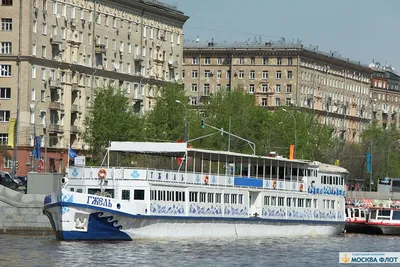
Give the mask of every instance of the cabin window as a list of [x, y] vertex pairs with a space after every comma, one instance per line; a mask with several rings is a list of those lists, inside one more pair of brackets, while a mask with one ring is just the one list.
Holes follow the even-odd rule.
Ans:
[[307, 170], [307, 176], [310, 177], [311, 177], [312, 173], [312, 170]]
[[278, 206], [284, 206], [284, 197], [278, 197]]
[[321, 176], [321, 184], [323, 184], [323, 176]]
[[229, 204], [229, 194], [224, 194], [224, 202], [225, 204]]
[[210, 203], [214, 203], [214, 193], [208, 193], [208, 197], [207, 202]]
[[264, 196], [264, 205], [266, 206], [270, 206], [270, 197], [268, 196]]
[[364, 210], [362, 210], [361, 213], [361, 218], [365, 218], [366, 216], [364, 215], [366, 215]]
[[297, 198], [293, 198], [293, 207], [297, 207]]
[[197, 202], [198, 200], [198, 192], [189, 192], [189, 201], [192, 202]]
[[335, 209], [335, 200], [331, 200], [331, 209]]
[[323, 202], [323, 208], [326, 209], [327, 202], [328, 201], [324, 199]]
[[137, 189], [135, 189], [134, 192], [134, 199], [137, 200], [144, 200], [145, 198], [145, 190]]
[[276, 206], [277, 204], [276, 198], [277, 197], [273, 196], [271, 198], [271, 206]]
[[237, 195], [235, 194], [231, 194], [231, 204], [237, 204]]
[[238, 199], [238, 204], [243, 204], [243, 194], [239, 194]]
[[221, 193], [216, 193], [215, 199], [216, 197], [216, 203], [221, 203]]
[[286, 201], [286, 206], [289, 207], [291, 206], [291, 198], [287, 198]]
[[370, 217], [368, 218], [372, 219], [376, 219], [377, 211], [376, 210], [372, 210], [371, 212], [370, 210]]
[[400, 211], [396, 210], [393, 210], [393, 213], [392, 220], [400, 220]]
[[299, 169], [295, 168], [292, 168], [292, 173], [291, 171], [292, 175], [293, 176], [297, 176], [297, 170]]
[[327, 183], [327, 179], [326, 178], [328, 177], [324, 176], [323, 177], [323, 184], [326, 184]]
[[390, 218], [391, 210], [378, 210], [378, 217], [376, 218], [380, 219], [385, 220], [390, 220]]
[[151, 190], [150, 193], [150, 200], [156, 200], [156, 190]]
[[76, 190], [76, 192], [81, 193], [84, 191], [80, 188]]
[[121, 197], [122, 200], [130, 200], [130, 190], [122, 190]]
[[313, 199], [314, 205], [314, 206], [312, 207], [317, 208], [317, 199]]
[[300, 208], [304, 207], [304, 199], [300, 199], [299, 197], [298, 202], [298, 207], [302, 207]]
[[311, 208], [311, 199], [306, 199], [306, 201], [305, 205], [306, 203], [305, 207], [307, 208]]
[[345, 215], [348, 219], [349, 216], [348, 213], [348, 209], [346, 207], [345, 211]]
[[200, 192], [199, 202], [204, 203], [206, 202], [206, 193], [202, 192]]
[[74, 188], [70, 188], [70, 191], [73, 192], [74, 192]]
[[354, 216], [358, 218], [360, 216], [360, 212], [359, 209], [355, 209], [354, 212]]
[[183, 201], [184, 203], [185, 199], [185, 192], [178, 192], [177, 190], [175, 200], [178, 201]]
[[341, 177], [341, 185], [345, 184], [344, 183], [344, 179], [345, 178]]
[[[93, 195], [95, 195], [101, 193], [101, 190], [98, 188], [88, 188], [88, 194]], [[111, 198], [114, 198], [114, 190], [112, 189], [105, 189], [104, 192], [110, 195]]]

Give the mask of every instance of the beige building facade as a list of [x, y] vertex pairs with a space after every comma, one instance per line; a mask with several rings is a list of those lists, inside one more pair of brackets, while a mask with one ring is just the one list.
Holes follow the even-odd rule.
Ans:
[[313, 110], [321, 123], [327, 124], [333, 127], [335, 135], [350, 142], [358, 142], [361, 132], [371, 120], [370, 98], [371, 69], [357, 62], [342, 58], [334, 54], [329, 54], [321, 52], [316, 49], [306, 48], [300, 44], [287, 44], [283, 42], [272, 43], [272, 42], [252, 44], [248, 43], [220, 44], [212, 42], [208, 43], [185, 43], [183, 55], [183, 69], [182, 76], [191, 105], [199, 105], [213, 93], [223, 88], [232, 89], [241, 87], [250, 94], [254, 94], [259, 105], [275, 110], [281, 106], [294, 106], [302, 109]]
[[[188, 18], [174, 7], [155, 1], [125, 0], [19, 0], [0, 0], [0, 17], [2, 25], [0, 37], [0, 95], [0, 140], [4, 146], [9, 142], [9, 120], [18, 117], [17, 125], [18, 137], [16, 141], [19, 149], [32, 151], [35, 134], [42, 137], [42, 146], [55, 153], [70, 146], [76, 150], [88, 148], [78, 134], [93, 98], [94, 89], [107, 85], [114, 85], [125, 89], [133, 104], [136, 112], [142, 113], [152, 108], [157, 87], [166, 82], [176, 82], [180, 78], [183, 46], [183, 25]], [[30, 160], [24, 158], [19, 160], [22, 166]]]

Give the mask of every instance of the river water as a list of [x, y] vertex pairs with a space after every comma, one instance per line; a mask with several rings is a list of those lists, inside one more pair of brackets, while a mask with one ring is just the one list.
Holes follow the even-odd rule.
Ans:
[[[392, 236], [381, 236], [347, 234], [333, 237], [274, 238], [252, 239], [218, 239], [172, 240], [140, 240], [129, 242], [71, 242], [57, 241], [54, 236], [20, 236], [0, 235], [0, 266], [197, 266], [326, 266], [339, 266], [339, 252], [393, 252], [400, 251], [400, 237]], [[389, 266], [392, 264], [386, 264], [382, 266]]]

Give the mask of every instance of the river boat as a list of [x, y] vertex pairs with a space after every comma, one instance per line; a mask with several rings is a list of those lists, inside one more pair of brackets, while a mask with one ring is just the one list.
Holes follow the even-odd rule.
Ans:
[[[58, 239], [63, 240], [134, 240], [140, 238], [175, 238], [264, 237], [281, 236], [337, 235], [343, 232], [346, 223], [345, 212], [345, 179], [348, 174], [346, 169], [336, 166], [317, 162], [284, 158], [280, 156], [261, 156], [223, 151], [215, 151], [188, 147], [186, 143], [128, 142], [111, 142], [101, 167], [68, 167], [66, 176], [61, 179], [62, 188], [58, 192], [45, 196], [43, 213], [47, 215]], [[135, 161], [129, 161], [130, 167], [121, 167], [120, 159], [133, 155]]]
[[400, 207], [370, 207], [369, 211], [366, 224], [369, 228], [373, 229], [375, 234], [392, 235], [400, 235]]
[[367, 225], [366, 225], [368, 209], [363, 207], [359, 206], [346, 205], [345, 213], [346, 219], [345, 233], [358, 233], [371, 234], [377, 232], [372, 228]]

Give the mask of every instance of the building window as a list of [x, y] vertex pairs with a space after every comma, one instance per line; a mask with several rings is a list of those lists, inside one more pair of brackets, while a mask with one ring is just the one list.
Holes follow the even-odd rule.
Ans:
[[8, 134], [3, 134], [5, 133], [1, 134], [0, 135], [0, 145], [7, 145], [8, 143]]
[[48, 24], [44, 23], [42, 25], [42, 33], [43, 35], [47, 35], [47, 25]]
[[237, 78], [242, 79], [244, 78], [244, 71], [239, 71], [239, 77]]
[[44, 57], [45, 59], [46, 55], [46, 46], [42, 46], [42, 57]]
[[2, 0], [2, 6], [12, 6], [13, 4], [12, 5], [12, 0]]
[[192, 78], [197, 78], [198, 77], [198, 73], [197, 70], [193, 70], [192, 73]]
[[287, 71], [287, 77], [288, 79], [292, 79], [293, 78], [293, 74], [292, 71]]
[[291, 98], [286, 98], [286, 106], [290, 106], [292, 103], [291, 102]]
[[281, 79], [282, 73], [281, 75], [281, 71], [277, 71], [276, 74], [276, 78], [277, 80]]
[[204, 64], [206, 65], [210, 65], [210, 57], [206, 57], [205, 59], [204, 57]]
[[261, 102], [261, 106], [267, 106], [267, 98], [262, 98]]
[[221, 84], [217, 84], [216, 86], [216, 90], [218, 93], [221, 89]]
[[210, 85], [208, 84], [204, 84], [203, 88], [204, 90], [204, 94], [205, 96], [209, 96], [210, 94]]
[[255, 65], [255, 58], [253, 57], [250, 58], [250, 63], [251, 65]]
[[33, 22], [32, 29], [33, 33], [36, 33], [37, 31], [37, 22], [35, 19]]
[[229, 83], [228, 85], [227, 83], [226, 88], [229, 92], [231, 88], [231, 87]]
[[267, 57], [263, 57], [263, 65], [268, 65], [268, 58]]
[[12, 76], [11, 69], [11, 65], [0, 65], [0, 77], [10, 77]]
[[32, 65], [32, 78], [35, 79], [36, 77], [36, 66], [34, 65]]
[[222, 57], [219, 57], [217, 60], [217, 64], [220, 65], [222, 65]]
[[197, 84], [192, 84], [191, 87], [191, 91], [193, 92], [197, 92], [197, 88], [198, 88]]
[[282, 92], [281, 91], [281, 85], [280, 84], [276, 84], [276, 88], [275, 92], [278, 93]]
[[292, 93], [292, 85], [291, 84], [287, 84], [286, 87], [286, 93]]
[[10, 18], [3, 18], [1, 19], [2, 23], [2, 31], [12, 31], [12, 19]]
[[244, 64], [244, 59], [245, 58], [241, 57], [239, 59], [239, 64], [242, 65]]
[[230, 79], [231, 75], [231, 73], [232, 72], [228, 71], [226, 73], [226, 79]]
[[249, 87], [249, 93], [252, 94], [254, 93], [255, 89], [255, 88], [254, 84], [250, 84]]
[[1, 50], [0, 50], [2, 54], [11, 54], [12, 52], [12, 43], [10, 42], [1, 42]]
[[280, 98], [276, 98], [275, 101], [275, 106], [280, 106], [281, 105], [280, 102]]
[[10, 117], [10, 111], [4, 110], [0, 110], [0, 122], [8, 122]]
[[255, 71], [250, 71], [249, 76], [250, 79], [255, 79]]
[[277, 60], [277, 65], [282, 65], [282, 58], [278, 57]]
[[288, 65], [293, 65], [293, 61], [291, 57], [288, 57]]
[[268, 84], [262, 84], [262, 92], [265, 93], [268, 91]]
[[11, 88], [0, 88], [0, 99], [10, 99], [11, 97]]
[[4, 168], [12, 168], [13, 164], [13, 160], [10, 158], [6, 158], [5, 156], [4, 160], [5, 160], [4, 164]]
[[192, 64], [197, 65], [198, 63], [198, 58], [197, 57], [193, 57], [192, 60]]
[[205, 70], [204, 72], [204, 76], [205, 78], [209, 78], [211, 75], [211, 71], [209, 70]]
[[264, 79], [264, 80], [268, 79], [268, 71], [263, 71], [262, 74], [262, 79]]
[[197, 105], [197, 98], [195, 97], [191, 97], [190, 100], [190, 104], [193, 105]]
[[217, 73], [217, 79], [221, 79], [222, 78], [222, 74], [221, 70], [218, 70]]

